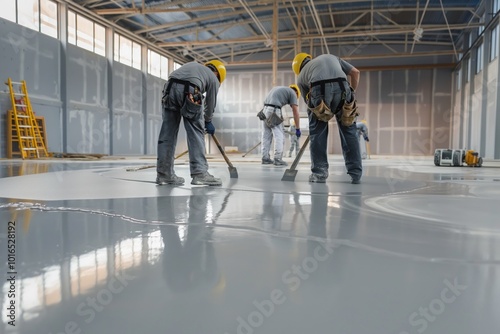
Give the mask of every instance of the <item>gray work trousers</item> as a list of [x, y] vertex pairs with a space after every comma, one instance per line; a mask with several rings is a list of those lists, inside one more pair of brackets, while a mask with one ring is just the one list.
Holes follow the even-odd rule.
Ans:
[[[262, 159], [270, 159], [270, 154], [271, 146], [274, 136], [274, 159], [282, 159], [285, 140], [284, 126], [283, 123], [280, 124], [271, 128], [263, 121], [262, 147]], [[265, 106], [264, 111], [266, 117], [270, 117], [270, 116], [274, 111], [278, 116], [282, 117], [281, 109]]]
[[[328, 133], [328, 122], [321, 121], [308, 109], [310, 140], [311, 172], [323, 178], [327, 178], [329, 174], [329, 166], [327, 153]], [[355, 180], [359, 180], [362, 175], [362, 163], [359, 146], [356, 124], [354, 123], [348, 127], [342, 125], [337, 118], [342, 150], [348, 175]], [[324, 98], [321, 93], [321, 86], [314, 86], [311, 91], [311, 98], [314, 106], [319, 105], [321, 98], [331, 109], [334, 113], [342, 97], [342, 91], [338, 83], [334, 82], [325, 84]], [[348, 83], [344, 82], [347, 95], [346, 100], [351, 100], [351, 95]]]
[[180, 122], [182, 117], [186, 133], [189, 154], [190, 168], [190, 176], [207, 173], [208, 165], [205, 155], [205, 135], [204, 116], [202, 111], [197, 118], [192, 119], [188, 119], [182, 116], [180, 110], [184, 102], [185, 97], [183, 84], [173, 83], [169, 93], [164, 99], [162, 103], [163, 110], [162, 115], [162, 124], [158, 141], [157, 156], [157, 172], [159, 176], [171, 177], [174, 173], [174, 162], [176, 145]]

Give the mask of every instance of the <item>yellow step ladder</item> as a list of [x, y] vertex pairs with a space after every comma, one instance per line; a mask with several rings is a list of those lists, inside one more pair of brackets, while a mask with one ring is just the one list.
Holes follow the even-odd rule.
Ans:
[[[34, 115], [28, 95], [26, 83], [23, 79], [21, 82], [13, 82], [10, 77], [6, 83], [9, 87], [13, 116], [18, 139], [19, 147], [23, 159], [32, 158], [49, 157], [48, 153], [37, 122]], [[10, 132], [7, 136], [13, 136]]]

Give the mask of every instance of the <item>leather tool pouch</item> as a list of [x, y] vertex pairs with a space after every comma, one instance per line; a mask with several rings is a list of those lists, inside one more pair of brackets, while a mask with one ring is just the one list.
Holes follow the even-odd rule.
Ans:
[[318, 106], [314, 107], [307, 106], [309, 107], [309, 108], [319, 120], [326, 122], [328, 122], [334, 115], [329, 107], [325, 104], [323, 100], [321, 100], [321, 102]]
[[262, 121], [263, 121], [267, 118], [266, 117], [264, 113], [262, 108], [257, 114], [257, 117]]
[[340, 121], [342, 125], [347, 127], [352, 125], [355, 121], [357, 116], [359, 116], [359, 112], [357, 111], [357, 107], [356, 100], [351, 101], [350, 103], [344, 102], [343, 106], [341, 110], [340, 119]]
[[283, 119], [274, 112], [270, 115], [270, 117], [265, 120], [266, 123], [268, 127], [272, 128], [282, 123], [283, 121]]

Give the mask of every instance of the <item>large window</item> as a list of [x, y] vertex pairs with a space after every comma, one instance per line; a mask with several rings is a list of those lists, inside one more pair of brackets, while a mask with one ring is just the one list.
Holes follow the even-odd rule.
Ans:
[[114, 38], [114, 60], [137, 69], [141, 69], [141, 45], [126, 38], [120, 35], [115, 33]]
[[148, 73], [155, 76], [159, 77], [163, 79], [168, 79], [168, 59], [165, 57], [155, 52], [148, 49]]
[[45, 34], [55, 38], [59, 37], [58, 36], [58, 22], [57, 13], [58, 7], [56, 3], [52, 1], [46, 0], [41, 0], [40, 3], [41, 8], [40, 15], [40, 31]]
[[23, 0], [21, 4], [19, 1], [17, 6], [18, 12], [18, 21], [17, 23], [31, 29], [39, 31], [39, 5], [38, 0]]
[[498, 55], [499, 51], [499, 45], [498, 41], [499, 37], [499, 25], [497, 24], [495, 28], [491, 31], [490, 40], [490, 61], [494, 60]]
[[481, 35], [484, 30], [485, 19], [485, 15], [484, 12], [479, 20], [479, 23], [482, 24], [482, 25], [478, 27], [478, 36]]
[[482, 43], [479, 45], [478, 46], [476, 52], [476, 74], [482, 71], [483, 67], [483, 54], [484, 44]]
[[68, 43], [76, 45], [87, 50], [103, 56], [105, 55], [105, 28], [89, 19], [72, 11], [68, 11]]
[[460, 68], [456, 73], [456, 90], [459, 91], [460, 91], [462, 82], [462, 77], [461, 79], [462, 74], [462, 70]]
[[0, 11], [0, 17], [4, 18], [13, 22], [16, 22], [16, 0], [3, 0], [2, 3], [2, 8]]
[[43, 33], [55, 38], [58, 38], [57, 4], [51, 0], [2, 0], [2, 7], [0, 11], [0, 16], [13, 22], [15, 22], [23, 26]]

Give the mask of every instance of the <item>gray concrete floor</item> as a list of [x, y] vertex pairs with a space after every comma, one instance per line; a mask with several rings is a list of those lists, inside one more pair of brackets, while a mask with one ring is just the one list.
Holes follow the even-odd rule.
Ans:
[[[230, 179], [227, 165], [219, 158], [209, 159], [211, 173], [223, 178], [223, 187], [191, 187], [187, 162], [180, 158], [175, 170], [188, 181], [182, 187], [156, 186], [154, 168], [127, 172], [127, 167], [155, 164], [154, 160], [137, 159], [92, 161], [45, 160], [37, 161], [0, 160], [0, 270], [4, 274], [0, 298], [1, 312], [0, 333], [53, 334], [68, 333], [156, 333], [189, 334], [277, 333], [402, 334], [425, 333], [498, 333], [500, 328], [500, 170], [498, 163], [488, 162], [481, 168], [459, 167], [434, 167], [432, 157], [396, 158], [373, 157], [364, 161], [364, 176], [360, 185], [350, 184], [340, 156], [331, 156], [330, 178], [326, 184], [308, 184], [309, 158], [305, 155], [294, 183], [281, 181], [285, 168], [259, 165], [259, 156], [231, 155], [240, 178]], [[8, 258], [10, 241], [15, 240], [15, 257]], [[15, 237], [8, 232], [9, 221], [15, 221]]]

